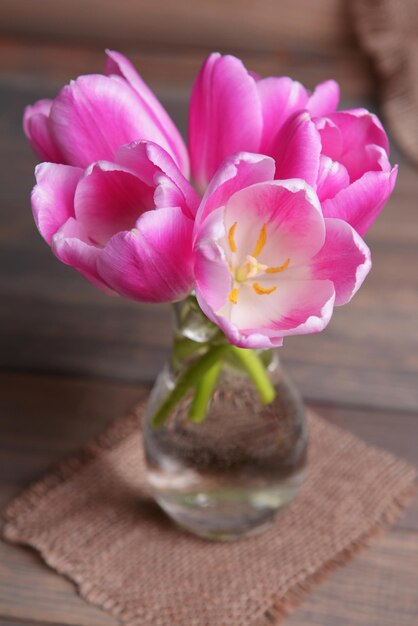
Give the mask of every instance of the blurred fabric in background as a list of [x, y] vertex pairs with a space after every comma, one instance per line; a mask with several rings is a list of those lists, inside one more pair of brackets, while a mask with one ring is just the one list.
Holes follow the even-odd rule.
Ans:
[[353, 4], [353, 13], [359, 38], [363, 47], [373, 58], [381, 80], [379, 93], [383, 104], [383, 110], [387, 118], [392, 134], [408, 157], [418, 166], [418, 3], [414, 0], [356, 0]]

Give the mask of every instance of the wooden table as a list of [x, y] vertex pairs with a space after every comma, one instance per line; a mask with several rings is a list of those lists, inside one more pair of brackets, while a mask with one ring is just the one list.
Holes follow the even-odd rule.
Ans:
[[[73, 271], [58, 263], [37, 234], [30, 215], [29, 198], [35, 161], [21, 134], [21, 113], [25, 104], [54, 93], [69, 77], [101, 69], [101, 55], [94, 48], [47, 44], [38, 41], [36, 46], [5, 38], [0, 41], [0, 184], [2, 203], [0, 217], [0, 502], [2, 506], [30, 482], [41, 477], [51, 464], [79, 448], [135, 402], [141, 385], [149, 385], [166, 357], [170, 343], [169, 308], [141, 305], [102, 295]], [[416, 171], [402, 161], [397, 188], [389, 204], [366, 238], [373, 251], [374, 267], [363, 288], [350, 305], [337, 311], [330, 325], [322, 335], [287, 339], [282, 358], [310, 405], [330, 420], [416, 464], [418, 460], [418, 186]], [[336, 572], [314, 592], [285, 624], [296, 626], [415, 626], [418, 622], [418, 505], [416, 501], [392, 531], [348, 566]], [[0, 625], [52, 625], [109, 626], [117, 622], [79, 598], [72, 584], [49, 569], [33, 551], [0, 543]], [[289, 73], [312, 86], [313, 82], [333, 75], [342, 80], [345, 104], [354, 105], [371, 101], [373, 89], [366, 75], [367, 64], [355, 56], [349, 66], [345, 57], [266, 56], [248, 54], [254, 70]], [[172, 54], [168, 52], [143, 54], [140, 67], [184, 131], [187, 99], [192, 77], [202, 59], [201, 54]]]

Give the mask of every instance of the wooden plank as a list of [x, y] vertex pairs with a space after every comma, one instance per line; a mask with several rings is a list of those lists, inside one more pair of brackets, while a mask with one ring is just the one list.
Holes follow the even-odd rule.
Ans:
[[279, 4], [273, 0], [261, 0], [255, 3], [250, 0], [213, 0], [209, 3], [202, 1], [190, 3], [185, 0], [154, 0], [153, 4], [144, 0], [125, 0], [121, 4], [107, 0], [92, 0], [88, 3], [78, 0], [74, 0], [71, 4], [49, 0], [37, 0], [36, 4], [28, 0], [2, 0], [2, 17], [0, 28], [2, 34], [32, 35], [56, 39], [79, 40], [112, 44], [116, 42], [146, 43], [161, 47], [184, 45], [191, 47], [208, 46], [212, 48], [263, 50], [273, 51], [279, 48], [307, 48], [327, 50], [351, 45], [353, 38], [347, 6], [342, 0], [317, 0], [313, 3], [306, 0], [296, 3], [291, 0], [282, 0]]
[[284, 626], [416, 626], [418, 611], [417, 583], [418, 579], [418, 534], [391, 532], [347, 566], [332, 573], [328, 580], [311, 594], [293, 615], [284, 621]]
[[[146, 392], [146, 387], [95, 379], [11, 373], [0, 373], [0, 448], [3, 465], [0, 475], [2, 484], [24, 484], [39, 477], [51, 463], [71, 453], [98, 435], [116, 417], [127, 412]], [[418, 414], [399, 411], [368, 410], [321, 403], [310, 405], [328, 420], [353, 432], [369, 443], [386, 449], [409, 462], [418, 465], [418, 451], [416, 445], [418, 438]]]
[[133, 385], [113, 384], [108, 381], [94, 381], [68, 378], [5, 374], [0, 374], [0, 396], [2, 400], [0, 408], [0, 479], [2, 484], [12, 485], [26, 484], [40, 477], [51, 464], [76, 451], [83, 445], [89, 442], [102, 432], [107, 425], [120, 415], [125, 414], [144, 394], [143, 388]]
[[[0, 626], [44, 626], [46, 625], [39, 622], [35, 622], [31, 619], [30, 621], [25, 620], [23, 623], [20, 619], [16, 620], [12, 618], [7, 617], [7, 618], [0, 617]], [[53, 622], [55, 623], [50, 622], [47, 626], [64, 626], [63, 622], [57, 623], [59, 622]]]
[[[17, 620], [9, 618], [4, 618], [0, 617], [0, 626], [45, 626], [37, 622], [32, 621], [34, 620], [27, 621], [25, 620], [24, 622], [19, 619], [20, 620]], [[50, 622], [49, 626], [63, 626], [62, 623], [58, 624], [58, 623], [51, 624]]]
[[[0, 39], [0, 80], [7, 81], [12, 85], [22, 86], [23, 78], [26, 86], [30, 85], [50, 90], [51, 86], [55, 89], [78, 75], [104, 71], [104, 48], [110, 46], [109, 41], [98, 47], [86, 47], [67, 42], [54, 42], [42, 40], [34, 42], [27, 42], [7, 37]], [[248, 68], [263, 76], [276, 75], [289, 75], [311, 88], [323, 80], [333, 78], [341, 84], [343, 98], [348, 101], [370, 99], [374, 92], [374, 84], [368, 61], [361, 50], [355, 49], [337, 51], [331, 56], [326, 52], [317, 54], [313, 57], [307, 54], [289, 54], [289, 50], [280, 50], [271, 55], [263, 51], [258, 52], [239, 51], [238, 53]], [[159, 48], [155, 49], [144, 46], [129, 46], [125, 41], [117, 48], [128, 55], [146, 81], [163, 95], [166, 89], [173, 95], [173, 89], [185, 105], [189, 90], [206, 56], [213, 51], [212, 47], [191, 50], [180, 47], [169, 51]]]
[[[39, 622], [36, 622], [31, 619], [30, 621], [24, 620], [26, 621], [17, 620], [10, 618], [2, 618], [0, 615], [0, 626], [44, 626], [46, 625]], [[56, 623], [58, 622], [53, 623], [49, 622], [48, 626], [65, 626], [61, 623]]]

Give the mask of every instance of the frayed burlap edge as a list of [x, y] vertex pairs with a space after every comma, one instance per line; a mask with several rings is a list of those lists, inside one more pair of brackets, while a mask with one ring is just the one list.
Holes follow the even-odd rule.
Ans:
[[[36, 549], [48, 565], [75, 584], [80, 596], [93, 605], [104, 610], [123, 623], [135, 625], [138, 616], [102, 592], [100, 588], [85, 578], [85, 571], [73, 568], [67, 554], [61, 554], [57, 546], [51, 554], [49, 547], [43, 545], [42, 537], [34, 537], [29, 531], [25, 533], [25, 518], [37, 505], [38, 500], [67, 480], [82, 467], [97, 458], [101, 453], [118, 445], [138, 427], [144, 403], [137, 404], [136, 409], [113, 423], [93, 442], [82, 448], [80, 452], [55, 466], [45, 477], [26, 489], [6, 507], [4, 515], [6, 522], [2, 536], [10, 543], [26, 545]], [[359, 553], [364, 550], [400, 518], [418, 490], [418, 485], [415, 472], [411, 472], [402, 478], [404, 483], [398, 495], [394, 497], [375, 524], [366, 532], [360, 535], [331, 559], [320, 565], [316, 571], [292, 586], [280, 597], [272, 598], [272, 604], [259, 619], [255, 620], [252, 626], [277, 626], [282, 620], [296, 609], [316, 586], [327, 578], [334, 570], [347, 564]]]
[[406, 508], [418, 492], [418, 484], [415, 479], [412, 484], [408, 485], [390, 504], [376, 524], [368, 531], [360, 536], [339, 552], [330, 560], [324, 563], [315, 573], [308, 575], [304, 581], [296, 584], [287, 591], [284, 596], [276, 599], [272, 607], [266, 611], [261, 619], [255, 622], [253, 626], [268, 626], [280, 624], [282, 620], [294, 611], [312, 591], [314, 587], [322, 582], [335, 570], [347, 564], [385, 533], [404, 513]]

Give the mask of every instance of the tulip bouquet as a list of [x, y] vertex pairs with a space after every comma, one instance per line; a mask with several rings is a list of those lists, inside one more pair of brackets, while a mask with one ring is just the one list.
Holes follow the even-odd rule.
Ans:
[[186, 391], [194, 389], [191, 419], [201, 420], [223, 363], [232, 358], [240, 361], [266, 404], [275, 397], [257, 349], [280, 346], [286, 336], [320, 332], [328, 323], [335, 307], [347, 303], [357, 291], [371, 268], [370, 252], [362, 237], [380, 212], [393, 189], [398, 169], [388, 162], [388, 139], [377, 117], [364, 109], [338, 111], [339, 87], [333, 80], [319, 84], [311, 94], [298, 82], [286, 77], [259, 78], [234, 57], [211, 54], [202, 67], [194, 85], [190, 101], [188, 149], [170, 117], [124, 55], [108, 50], [105, 75], [82, 75], [63, 88], [54, 100], [41, 100], [25, 109], [24, 130], [34, 150], [44, 162], [36, 167], [36, 185], [32, 193], [32, 207], [36, 225], [56, 256], [106, 292], [149, 303], [174, 302], [189, 298], [216, 329], [155, 415], [154, 423], [161, 424]]

